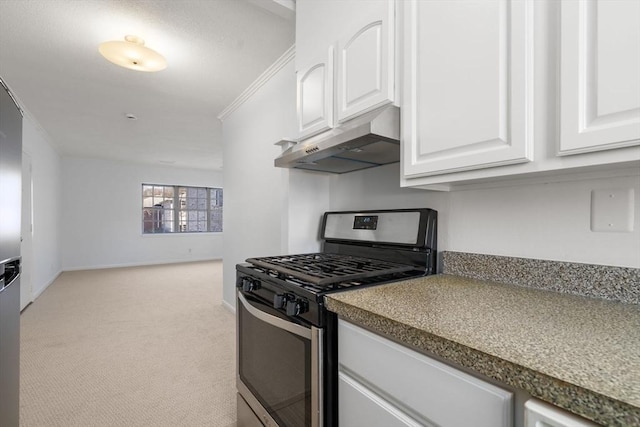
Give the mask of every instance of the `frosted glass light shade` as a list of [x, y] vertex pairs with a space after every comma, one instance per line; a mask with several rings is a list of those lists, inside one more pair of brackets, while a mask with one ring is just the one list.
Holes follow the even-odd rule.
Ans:
[[163, 70], [167, 67], [167, 63], [164, 57], [157, 52], [149, 48], [144, 46], [144, 40], [138, 36], [126, 35], [124, 41], [110, 41], [99, 44], [99, 52], [108, 60], [113, 63], [123, 67], [139, 71], [152, 72]]

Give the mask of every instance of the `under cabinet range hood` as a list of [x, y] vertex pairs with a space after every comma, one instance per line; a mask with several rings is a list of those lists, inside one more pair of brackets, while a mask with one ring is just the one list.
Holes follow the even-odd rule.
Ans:
[[396, 162], [400, 161], [400, 115], [399, 108], [395, 106], [388, 106], [365, 114], [327, 131], [299, 142], [282, 153], [274, 162], [276, 167], [295, 168], [340, 174]]

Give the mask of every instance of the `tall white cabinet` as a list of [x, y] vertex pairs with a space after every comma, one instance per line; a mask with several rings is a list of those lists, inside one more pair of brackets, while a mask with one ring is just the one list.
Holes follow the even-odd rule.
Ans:
[[560, 155], [567, 155], [625, 147], [639, 144], [640, 132], [640, 0], [582, 0], [562, 2], [561, 15], [561, 112], [561, 130], [558, 151]]
[[304, 139], [331, 128], [337, 123], [342, 123], [381, 106], [394, 102], [396, 98], [395, 12], [396, 4], [394, 0], [360, 0], [328, 1], [298, 0], [296, 4], [296, 60], [299, 137]]
[[405, 177], [426, 176], [514, 163], [533, 161], [532, 119], [533, 27], [533, 2], [504, 0], [496, 1], [427, 1], [411, 0], [404, 2], [404, 84], [402, 108], [403, 116], [403, 170]]

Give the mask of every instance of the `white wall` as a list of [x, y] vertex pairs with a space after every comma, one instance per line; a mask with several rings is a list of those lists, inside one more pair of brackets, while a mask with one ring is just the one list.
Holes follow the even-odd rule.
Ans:
[[[448, 249], [456, 251], [584, 263], [640, 268], [640, 176], [636, 174], [630, 176], [583, 179], [576, 181], [548, 183], [523, 183], [506, 187], [460, 191], [451, 193]], [[634, 222], [633, 232], [592, 232], [590, 228], [591, 214], [591, 189], [633, 188], [635, 193]]]
[[[331, 210], [355, 209], [427, 207], [439, 210], [438, 251], [445, 250], [584, 263], [620, 266], [640, 268], [640, 178], [638, 171], [625, 174], [618, 171], [610, 177], [604, 176], [602, 172], [576, 177], [574, 181], [556, 182], [541, 182], [533, 179], [494, 184], [493, 188], [478, 188], [445, 193], [399, 188], [399, 165], [395, 164], [332, 177], [331, 186]], [[592, 232], [590, 228], [591, 189], [634, 188], [634, 232]]]
[[398, 209], [409, 208], [429, 208], [438, 211], [438, 251], [442, 251], [447, 245], [448, 235], [449, 195], [446, 193], [425, 191], [400, 187], [400, 174], [399, 163], [387, 165], [344, 174], [331, 176], [330, 210]]
[[291, 169], [288, 174], [286, 182], [287, 186], [286, 197], [286, 214], [282, 218], [283, 242], [287, 243], [282, 253], [296, 254], [318, 252], [320, 248], [320, 228], [323, 213], [329, 210], [330, 204], [330, 175], [314, 172]]
[[33, 251], [33, 262], [31, 274], [32, 284], [32, 296], [38, 296], [55, 279], [62, 270], [60, 244], [61, 194], [61, 158], [37, 125], [26, 115], [23, 120], [23, 151], [30, 155], [32, 163], [32, 191], [33, 231], [32, 237]]
[[293, 57], [282, 63], [273, 65], [279, 68], [256, 89], [254, 93], [232, 112], [223, 118], [225, 203], [224, 274], [223, 302], [230, 308], [235, 308], [235, 265], [252, 256], [270, 256], [301, 251], [308, 252], [318, 251], [319, 244], [316, 238], [320, 216], [328, 207], [329, 178], [325, 175], [277, 168], [273, 165], [274, 160], [280, 153], [280, 147], [273, 144], [285, 137], [293, 138], [297, 134], [296, 127], [295, 75]]
[[63, 213], [62, 224], [62, 270], [71, 270], [217, 259], [222, 257], [222, 233], [195, 233], [152, 235], [142, 235], [141, 228], [142, 202], [141, 187], [142, 183], [193, 186], [223, 187], [222, 173], [200, 170], [124, 163], [107, 160], [63, 157], [62, 192]]

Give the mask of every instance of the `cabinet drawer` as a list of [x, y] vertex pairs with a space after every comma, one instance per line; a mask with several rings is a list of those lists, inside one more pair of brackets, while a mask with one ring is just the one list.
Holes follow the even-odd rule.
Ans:
[[358, 427], [362, 426], [373, 427], [419, 427], [424, 425], [417, 422], [358, 382], [344, 373], [340, 373], [339, 378], [340, 411], [339, 420], [340, 427]]
[[418, 414], [433, 423], [443, 427], [454, 427], [466, 425], [477, 427], [504, 427], [511, 426], [513, 417], [512, 393], [495, 386], [391, 341], [344, 321], [339, 321], [339, 369], [368, 386], [373, 391], [404, 407], [406, 411]]
[[554, 406], [535, 399], [530, 399], [525, 404], [525, 427], [536, 427], [540, 426], [549, 427], [596, 427], [598, 425], [579, 417]]

